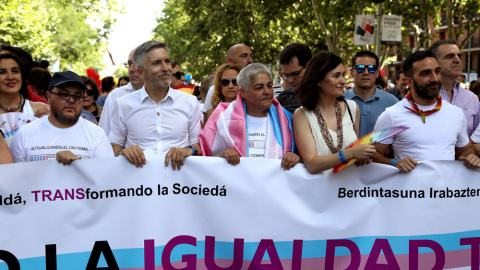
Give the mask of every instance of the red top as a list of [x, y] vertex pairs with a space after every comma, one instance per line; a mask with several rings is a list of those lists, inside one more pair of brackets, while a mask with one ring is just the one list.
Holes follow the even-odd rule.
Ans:
[[30, 86], [27, 86], [28, 90], [29, 97], [31, 97], [28, 99], [34, 102], [41, 102], [47, 104], [49, 103], [44, 99], [36, 94], [31, 90]]

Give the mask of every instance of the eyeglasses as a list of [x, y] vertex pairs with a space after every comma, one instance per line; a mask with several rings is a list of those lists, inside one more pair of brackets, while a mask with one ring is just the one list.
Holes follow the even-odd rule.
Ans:
[[290, 78], [294, 79], [297, 78], [305, 67], [301, 67], [303, 68], [298, 71], [290, 73], [291, 74], [282, 73], [281, 77], [285, 80], [288, 80]]
[[355, 69], [358, 73], [362, 73], [367, 69], [369, 73], [375, 73], [377, 70], [377, 66], [375, 65], [367, 65], [369, 66], [363, 65], [357, 65], [354, 67]]
[[95, 91], [93, 90], [87, 90], [86, 89], [85, 94], [89, 96], [93, 96], [95, 93]]
[[65, 100], [69, 100], [71, 96], [72, 97], [74, 101], [83, 101], [85, 96], [77, 94], [73, 95], [70, 94], [65, 92], [54, 92], [50, 91], [50, 93], [58, 95], [60, 99]]
[[175, 76], [176, 78], [176, 79], [180, 80], [182, 76], [186, 75], [185, 74], [184, 72], [178, 71], [177, 72], [172, 74], [172, 76]]
[[221, 79], [220, 82], [221, 86], [225, 87], [229, 85], [231, 81], [234, 86], [238, 86], [237, 81], [237, 79], [231, 79], [233, 80], [225, 79]]
[[128, 63], [123, 63], [126, 69], [127, 68], [128, 68], [134, 64], [133, 62], [126, 62]]

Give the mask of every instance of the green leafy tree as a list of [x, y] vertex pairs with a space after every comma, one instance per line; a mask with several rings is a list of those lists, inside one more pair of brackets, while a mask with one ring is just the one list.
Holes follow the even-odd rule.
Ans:
[[53, 33], [54, 22], [56, 14], [50, 14], [48, 5], [42, 0], [0, 0], [0, 43], [5, 44], [10, 44], [21, 47], [38, 57], [49, 58], [53, 53], [54, 45], [51, 41], [51, 37]]
[[[476, 32], [480, 27], [480, 21], [478, 17], [480, 10], [480, 1], [476, 0], [449, 0], [444, 2], [445, 8], [445, 14], [448, 32], [448, 37], [451, 39], [457, 40], [461, 49], [462, 49], [467, 45], [468, 41]], [[467, 36], [462, 40], [459, 39], [467, 32]], [[460, 26], [455, 28], [455, 25]]]
[[30, 52], [35, 59], [46, 59], [51, 61], [60, 60], [60, 70], [65, 70], [71, 66], [74, 71], [84, 73], [87, 67], [101, 68], [102, 51], [104, 50], [104, 40], [106, 40], [114, 22], [113, 16], [115, 12], [122, 12], [117, 6], [116, 0], [34, 0], [30, 1], [24, 0], [0, 0], [0, 42], [23, 48]]

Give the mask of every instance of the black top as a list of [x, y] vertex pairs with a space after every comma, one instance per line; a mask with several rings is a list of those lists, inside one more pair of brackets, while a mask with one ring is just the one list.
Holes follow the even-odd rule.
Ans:
[[290, 87], [281, 92], [277, 98], [277, 99], [282, 106], [293, 114], [295, 110], [301, 106], [301, 105], [297, 99], [295, 89], [294, 91], [292, 87]]

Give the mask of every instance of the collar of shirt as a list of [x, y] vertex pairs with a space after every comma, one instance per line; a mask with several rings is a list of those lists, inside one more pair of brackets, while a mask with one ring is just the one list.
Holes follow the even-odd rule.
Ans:
[[[363, 100], [360, 96], [355, 93], [355, 88], [350, 89], [352, 90], [347, 91], [345, 97], [350, 98], [352, 99], [357, 98], [363, 101]], [[375, 99], [378, 100], [380, 99], [380, 96], [378, 91], [384, 91], [377, 87], [375, 87], [375, 91], [373, 95], [367, 100], [364, 102], [367, 102]]]
[[[159, 103], [163, 102], [169, 98], [173, 101], [174, 101], [177, 96], [178, 93], [173, 89], [169, 87], [168, 91], [166, 95], [162, 101]], [[142, 104], [147, 98], [152, 102], [155, 104], [156, 104], [149, 96], [146, 90], [144, 85], [139, 91], [140, 91], [140, 99]]]
[[[455, 98], [461, 87], [459, 82], [455, 80], [455, 83], [453, 87], [452, 88], [453, 94], [452, 101], [452, 103], [454, 98]], [[442, 86], [440, 90], [440, 92], [442, 99], [450, 103], [451, 103], [447, 93], [444, 87]]]

